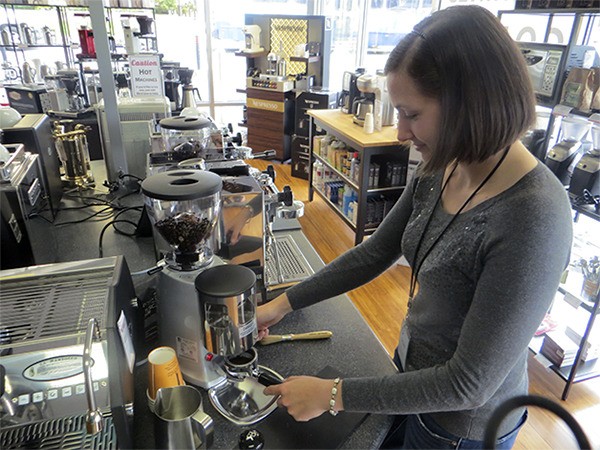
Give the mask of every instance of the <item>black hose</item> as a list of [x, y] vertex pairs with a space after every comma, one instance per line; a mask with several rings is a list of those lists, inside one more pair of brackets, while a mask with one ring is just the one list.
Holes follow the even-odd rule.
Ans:
[[494, 412], [485, 430], [484, 445], [484, 449], [494, 449], [497, 437], [497, 433], [500, 425], [505, 417], [512, 411], [520, 407], [527, 406], [536, 406], [551, 411], [561, 418], [568, 426], [574, 434], [580, 449], [591, 450], [591, 445], [588, 439], [580, 425], [570, 413], [559, 404], [547, 398], [534, 395], [524, 395], [509, 399], [500, 405]]

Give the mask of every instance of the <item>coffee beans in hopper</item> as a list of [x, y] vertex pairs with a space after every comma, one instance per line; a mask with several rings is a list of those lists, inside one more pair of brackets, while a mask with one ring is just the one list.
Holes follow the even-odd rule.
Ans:
[[170, 217], [157, 222], [155, 225], [157, 229], [170, 245], [177, 246], [180, 251], [184, 253], [196, 252], [196, 245], [203, 241], [211, 231], [210, 222], [207, 218], [199, 218], [192, 214], [181, 214], [174, 217]]

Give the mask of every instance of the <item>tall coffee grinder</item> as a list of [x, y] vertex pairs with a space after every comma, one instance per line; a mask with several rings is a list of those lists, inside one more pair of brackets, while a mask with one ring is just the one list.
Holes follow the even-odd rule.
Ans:
[[158, 288], [158, 319], [160, 343], [175, 348], [183, 376], [187, 382], [209, 390], [209, 396], [214, 406], [224, 417], [238, 424], [249, 424], [260, 420], [276, 408], [276, 399], [262, 394], [261, 380], [267, 379], [277, 382], [282, 378], [270, 370], [258, 368], [256, 350], [252, 347], [256, 338], [256, 299], [254, 291], [255, 276], [252, 270], [239, 266], [226, 266], [220, 258], [214, 256], [208, 239], [220, 218], [222, 179], [212, 172], [196, 170], [173, 170], [149, 176], [141, 183], [146, 205], [159, 247], [166, 247], [164, 261], [166, 265], [159, 275]]

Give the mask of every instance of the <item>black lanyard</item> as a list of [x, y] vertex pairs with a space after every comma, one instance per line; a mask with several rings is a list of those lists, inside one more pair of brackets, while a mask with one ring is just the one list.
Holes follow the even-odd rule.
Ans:
[[504, 152], [501, 158], [495, 166], [481, 183], [467, 199], [460, 208], [454, 215], [425, 253], [422, 259], [417, 263], [418, 254], [424, 239], [426, 233], [443, 193], [459, 163], [456, 163], [444, 184], [434, 205], [431, 213], [425, 225], [422, 233], [418, 241], [414, 255], [415, 262], [414, 266], [415, 270], [411, 271], [411, 276], [409, 292], [408, 309], [410, 309], [416, 288], [418, 274], [425, 260], [432, 250], [453, 222], [474, 197], [490, 179], [500, 166], [508, 154], [510, 147], [509, 145]]

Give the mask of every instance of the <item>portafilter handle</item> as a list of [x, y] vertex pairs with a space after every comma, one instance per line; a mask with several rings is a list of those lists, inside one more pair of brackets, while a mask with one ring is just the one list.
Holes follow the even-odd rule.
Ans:
[[93, 387], [93, 382], [91, 372], [91, 368], [93, 364], [93, 360], [91, 354], [94, 337], [100, 338], [100, 329], [97, 321], [94, 317], [88, 321], [83, 352], [83, 369], [85, 384], [85, 390], [88, 407], [85, 418], [87, 434], [96, 434], [103, 430], [103, 415], [97, 407]]

